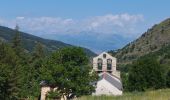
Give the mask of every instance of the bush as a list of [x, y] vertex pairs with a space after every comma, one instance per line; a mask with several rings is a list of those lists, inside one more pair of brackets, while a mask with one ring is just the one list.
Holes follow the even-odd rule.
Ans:
[[132, 64], [131, 68], [129, 72], [128, 83], [128, 90], [131, 91], [144, 91], [148, 89], [157, 89], [165, 87], [165, 76], [163, 70], [163, 69], [156, 59], [157, 58], [148, 57], [145, 57], [141, 58]]
[[167, 73], [166, 78], [166, 85], [169, 89], [170, 87], [170, 69]]
[[49, 93], [48, 91], [47, 98], [52, 99], [60, 99], [62, 95], [60, 92], [56, 91], [50, 91]]

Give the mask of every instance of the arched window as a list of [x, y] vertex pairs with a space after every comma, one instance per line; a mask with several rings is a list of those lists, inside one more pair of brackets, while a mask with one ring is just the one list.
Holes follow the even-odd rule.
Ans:
[[98, 58], [98, 70], [102, 70], [103, 60], [100, 58]]
[[111, 59], [107, 59], [107, 70], [112, 70], [112, 60]]

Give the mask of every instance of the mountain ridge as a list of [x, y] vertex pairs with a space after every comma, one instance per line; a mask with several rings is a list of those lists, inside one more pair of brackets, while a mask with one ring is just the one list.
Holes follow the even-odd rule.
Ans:
[[111, 54], [118, 58], [118, 63], [122, 64], [126, 64], [130, 63], [140, 57], [148, 54], [152, 52], [154, 52], [158, 51], [162, 48], [167, 46], [170, 45], [170, 18], [167, 19], [163, 21], [158, 24], [156, 24], [151, 28], [149, 29], [139, 37], [139, 38], [128, 44], [124, 47], [123, 48], [116, 51], [113, 50], [108, 52], [112, 53]]
[[[28, 33], [23, 32], [19, 32], [21, 33], [22, 41], [23, 45], [26, 50], [30, 52], [31, 51], [33, 50], [37, 42], [39, 42], [43, 45], [45, 50], [48, 52], [52, 52], [59, 49], [64, 47], [68, 47], [73, 46], [73, 45], [65, 43], [60, 41], [48, 39], [46, 39], [36, 36], [32, 35]], [[0, 26], [0, 39], [7, 42], [11, 42], [12, 39], [15, 33], [15, 30], [4, 26]], [[86, 48], [80, 47], [83, 48], [87, 55], [90, 56], [96, 56], [96, 54], [90, 50]]]

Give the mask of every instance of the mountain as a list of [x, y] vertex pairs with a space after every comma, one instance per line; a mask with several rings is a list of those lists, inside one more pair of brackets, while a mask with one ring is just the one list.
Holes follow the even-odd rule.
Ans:
[[[50, 39], [54, 39], [52, 40], [56, 39], [60, 41], [62, 40], [62, 41], [66, 43], [70, 43], [74, 45], [77, 45], [90, 48], [90, 50], [97, 51], [95, 52], [101, 53], [101, 52], [113, 49], [117, 49], [122, 47], [124, 46], [132, 40], [132, 38], [130, 38], [124, 37], [118, 34], [109, 34], [105, 35], [104, 33], [99, 33], [91, 31], [83, 31], [83, 32], [71, 34], [49, 34], [51, 35], [45, 34], [41, 35], [41, 37], [49, 38]], [[112, 41], [113, 40], [115, 41]]]
[[[41, 38], [27, 33], [21, 32], [19, 33], [21, 33], [22, 41], [24, 48], [29, 52], [33, 50], [37, 42], [39, 42], [43, 45], [46, 52], [49, 53], [64, 47], [69, 47], [74, 45], [67, 44], [59, 41], [46, 39]], [[0, 40], [2, 40], [6, 42], [10, 42], [14, 36], [15, 34], [15, 30], [11, 29], [6, 27], [0, 26]], [[83, 48], [87, 55], [91, 57], [91, 56], [95, 56], [96, 54], [90, 50], [86, 48]]]
[[[161, 52], [163, 53], [167, 52], [168, 49], [170, 44], [170, 17], [162, 22], [153, 26], [153, 27], [149, 29], [137, 39], [134, 41], [130, 43], [121, 49], [120, 49], [116, 51], [108, 51], [118, 58], [118, 62], [121, 64], [126, 64], [130, 63], [140, 57], [151, 53], [156, 53], [153, 55], [156, 55]], [[166, 50], [166, 51], [162, 52], [162, 50]], [[164, 56], [162, 55], [161, 55], [159, 56]]]

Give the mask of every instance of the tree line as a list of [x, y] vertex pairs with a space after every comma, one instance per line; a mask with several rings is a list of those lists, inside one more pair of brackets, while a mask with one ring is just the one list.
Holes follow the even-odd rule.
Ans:
[[14, 37], [13, 38], [10, 43], [7, 43], [1, 40], [0, 43], [0, 72], [1, 70], [0, 77], [0, 99], [3, 100], [16, 100], [24, 98], [32, 98], [40, 96], [40, 83], [41, 81], [45, 81], [50, 85], [56, 86], [58, 87], [57, 91], [54, 91], [54, 93], [49, 93], [49, 97], [51, 97], [60, 96], [64, 94], [68, 97], [71, 94], [78, 96], [91, 94], [95, 89], [94, 84], [90, 84], [97, 80], [97, 75], [93, 72], [91, 72], [91, 65], [89, 64], [89, 60], [88, 58], [82, 49], [78, 47], [68, 47], [55, 51], [49, 55], [44, 54], [43, 46], [41, 43], [37, 42], [32, 52], [28, 52], [27, 50], [23, 48], [22, 43], [22, 38], [19, 31], [19, 27], [17, 26], [16, 25], [15, 32], [16, 32]]
[[122, 76], [121, 74], [123, 85], [124, 91], [128, 91], [132, 92], [137, 91], [143, 91], [159, 89], [166, 88], [170, 88], [170, 67], [165, 65], [161, 64], [160, 59], [157, 55], [149, 54], [148, 55], [140, 57], [135, 61], [131, 63], [133, 64], [129, 64], [123, 67], [126, 67], [122, 69], [127, 72], [122, 72]]

